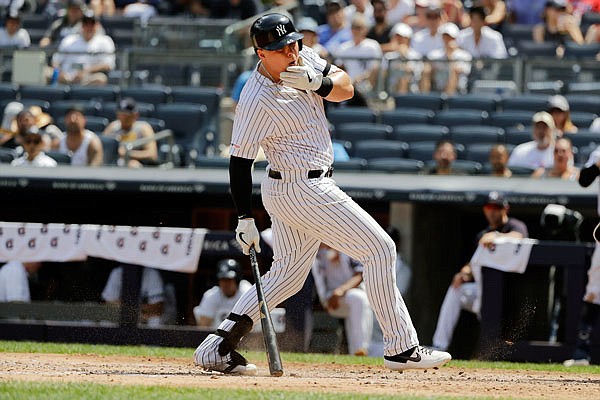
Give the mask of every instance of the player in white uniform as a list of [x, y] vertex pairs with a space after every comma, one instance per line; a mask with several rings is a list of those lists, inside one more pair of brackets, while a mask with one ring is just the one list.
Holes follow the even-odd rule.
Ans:
[[[354, 89], [347, 74], [319, 57], [312, 49], [302, 46], [302, 34], [298, 33], [289, 18], [280, 14], [266, 14], [255, 21], [249, 33], [260, 61], [243, 89], [236, 111], [230, 153], [230, 184], [239, 219], [235, 235], [245, 255], [252, 246], [260, 252], [260, 237], [251, 213], [252, 163], [261, 145], [269, 162], [268, 171], [261, 185], [263, 203], [272, 220], [274, 260], [270, 270], [262, 277], [267, 303], [274, 307], [298, 291], [304, 283], [321, 242], [352, 257], [364, 266], [363, 277], [368, 297], [384, 334], [384, 365], [390, 369], [429, 368], [444, 364], [451, 359], [450, 354], [421, 347], [406, 306], [396, 286], [395, 268], [396, 250], [392, 240], [375, 220], [336, 185], [331, 177], [333, 157], [332, 146], [323, 105], [323, 98], [337, 103], [353, 97]], [[229, 373], [256, 374], [256, 366], [247, 362], [235, 349], [241, 339], [259, 319], [256, 291], [254, 286], [239, 299], [226, 320], [197, 347], [194, 357], [197, 364], [206, 368]]]

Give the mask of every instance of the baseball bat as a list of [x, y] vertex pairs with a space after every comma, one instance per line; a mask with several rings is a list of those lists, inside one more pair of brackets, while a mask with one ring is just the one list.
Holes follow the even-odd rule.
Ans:
[[253, 245], [249, 250], [249, 254], [251, 263], [252, 271], [254, 276], [261, 322], [262, 331], [266, 349], [270, 373], [273, 376], [277, 376], [278, 377], [283, 375], [283, 369], [274, 328], [264, 293], [260, 276], [260, 272], [254, 247]]

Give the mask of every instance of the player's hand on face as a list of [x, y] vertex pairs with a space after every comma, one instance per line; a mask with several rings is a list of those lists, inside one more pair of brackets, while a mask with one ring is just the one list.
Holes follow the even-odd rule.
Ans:
[[260, 253], [261, 250], [260, 245], [260, 236], [255, 224], [254, 218], [246, 218], [244, 219], [239, 219], [238, 224], [236, 230], [236, 239], [242, 248], [243, 253], [248, 256], [249, 250], [253, 244], [256, 252]]
[[280, 73], [280, 78], [283, 84], [283, 85], [302, 90], [306, 90], [317, 91], [321, 86], [323, 77], [321, 73], [317, 72], [315, 69], [308, 65], [299, 65], [297, 66], [291, 66], [286, 69], [286, 71]]

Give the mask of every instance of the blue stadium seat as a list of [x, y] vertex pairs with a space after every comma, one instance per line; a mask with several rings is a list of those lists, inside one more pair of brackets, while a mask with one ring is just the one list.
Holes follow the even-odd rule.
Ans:
[[568, 134], [563, 135], [570, 139], [573, 145], [578, 148], [583, 148], [589, 146], [596, 146], [600, 145], [600, 133], [595, 132], [591, 132], [588, 130], [582, 129], [576, 133]]
[[503, 25], [502, 30], [503, 37], [507, 47], [514, 47], [520, 41], [533, 39], [532, 32], [532, 26], [527, 24], [513, 24], [509, 23]]
[[71, 158], [72, 157], [67, 154], [56, 151], [46, 151], [45, 154], [56, 161], [59, 165], [70, 165], [71, 163]]
[[224, 169], [228, 168], [229, 164], [229, 158], [217, 156], [211, 157], [203, 156], [199, 156], [195, 161], [195, 166], [198, 168], [217, 168]]
[[327, 112], [327, 117], [330, 123], [336, 127], [340, 124], [351, 123], [376, 123], [376, 113], [372, 110], [366, 107], [340, 107], [338, 108], [330, 108]]
[[403, 158], [408, 150], [409, 146], [406, 142], [390, 140], [362, 140], [354, 143], [354, 157], [363, 158], [369, 160], [375, 158]]
[[444, 104], [444, 97], [446, 96], [438, 93], [432, 93], [428, 94], [403, 94], [394, 96], [395, 104], [395, 108], [402, 108], [406, 107], [411, 108], [422, 108], [430, 110], [436, 112], [442, 109]]
[[446, 108], [451, 110], [454, 109], [469, 109], [485, 111], [489, 113], [496, 111], [498, 103], [500, 99], [496, 96], [474, 95], [452, 95], [447, 98], [445, 102]]
[[548, 105], [549, 96], [543, 95], [524, 95], [516, 97], [511, 97], [502, 99], [501, 104], [502, 111], [512, 110], [521, 111], [530, 111], [534, 112], [543, 111], [547, 109]]
[[504, 143], [504, 130], [498, 127], [486, 125], [458, 125], [450, 128], [450, 137], [453, 142], [464, 144], [464, 145], [476, 143]]
[[570, 113], [573, 124], [580, 128], [586, 129], [590, 127], [591, 124], [598, 115], [593, 113], [585, 112], [572, 111]]
[[165, 129], [165, 123], [163, 120], [155, 118], [140, 116], [139, 120], [141, 121], [145, 121], [149, 124], [150, 124], [155, 133], [156, 133]]
[[17, 154], [16, 150], [10, 148], [0, 147], [0, 163], [10, 163], [15, 159], [17, 158]]
[[488, 113], [484, 111], [457, 109], [452, 110], [446, 110], [438, 112], [433, 119], [432, 123], [450, 127], [461, 125], [483, 125], [485, 121], [488, 117]]
[[392, 135], [393, 129], [391, 126], [383, 124], [367, 123], [360, 123], [346, 123], [336, 126], [335, 135], [335, 139], [347, 140], [353, 143], [360, 140], [389, 139]]
[[532, 129], [531, 125], [526, 127], [513, 127], [505, 129], [505, 143], [508, 145], [516, 145], [527, 142], [532, 140]]
[[30, 86], [21, 86], [19, 90], [21, 100], [22, 99], [36, 99], [45, 100], [51, 102], [67, 99], [70, 90], [69, 86], [60, 85], [56, 86], [37, 86], [34, 85]]
[[98, 134], [101, 134], [109, 123], [109, 121], [107, 118], [96, 116], [86, 116], [86, 129], [87, 129], [94, 132]]
[[580, 45], [574, 42], [566, 41], [565, 46], [564, 58], [567, 59], [571, 58], [578, 59], [591, 59], [593, 60], [600, 51], [600, 44], [596, 43], [590, 44], [584, 44]]
[[16, 99], [18, 92], [18, 85], [10, 83], [2, 82], [4, 83], [0, 83], [0, 101], [7, 100], [12, 101]]
[[597, 114], [600, 114], [600, 95], [576, 95], [570, 94], [565, 96], [570, 106], [570, 110], [573, 112], [585, 112]]
[[136, 19], [134, 18], [119, 15], [111, 16], [107, 16], [103, 15], [101, 18], [101, 23], [107, 32], [107, 34], [111, 34], [114, 29], [120, 29], [129, 30], [133, 31]]
[[28, 31], [31, 29], [42, 29], [46, 30], [50, 25], [52, 21], [48, 15], [44, 14], [22, 13], [20, 16], [21, 20], [21, 27]]
[[129, 87], [121, 90], [121, 98], [130, 97], [134, 98], [138, 102], [148, 103], [156, 105], [158, 104], [165, 103], [168, 101], [170, 94], [170, 88], [166, 86], [160, 85], [142, 85], [144, 86]]
[[[452, 164], [452, 169], [455, 174], [474, 175], [480, 174], [483, 168], [482, 164], [474, 161], [467, 160], [461, 159], [456, 159]], [[435, 167], [435, 160], [430, 160], [425, 163], [425, 170], [429, 171]]]
[[[97, 115], [107, 118], [111, 121], [116, 120], [116, 111], [118, 104], [117, 102], [102, 102], [101, 108], [97, 113]], [[140, 116], [149, 116], [154, 112], [155, 108], [154, 104], [148, 103], [136, 102]]]
[[157, 104], [153, 117], [164, 121], [166, 129], [172, 129], [175, 141], [185, 155], [185, 163], [190, 162], [190, 157], [193, 157], [192, 152], [197, 152], [198, 156], [205, 154], [207, 140], [203, 128], [207, 109], [205, 105], [178, 103], [169, 103], [167, 104]]
[[67, 110], [75, 106], [82, 108], [85, 116], [94, 116], [98, 113], [101, 108], [101, 103], [94, 101], [68, 100], [63, 100], [61, 101], [56, 101], [52, 102], [49, 110], [49, 114], [54, 118], [55, 122], [57, 122], [64, 119]]
[[436, 142], [441, 139], [448, 138], [449, 130], [446, 126], [439, 125], [419, 124], [409, 124], [405, 125], [396, 125], [394, 129], [393, 139], [408, 142], [407, 143], [429, 141]]
[[119, 142], [114, 137], [102, 135], [98, 135], [101, 141], [103, 149], [103, 164], [108, 166], [109, 165], [116, 165], [119, 158], [118, 150], [119, 146]]
[[[478, 162], [482, 164], [487, 163], [489, 159], [489, 155], [491, 148], [496, 144], [484, 143], [479, 143], [475, 144], [471, 144], [466, 146], [465, 155], [465, 159], [468, 160]], [[514, 148], [514, 145], [505, 145], [510, 154]]]
[[206, 106], [207, 110], [205, 124], [205, 128], [213, 131], [215, 136], [213, 140], [218, 143], [220, 140], [220, 105], [223, 93], [222, 94], [222, 89], [210, 87], [189, 87], [175, 86], [171, 88], [171, 101], [177, 103], [187, 103], [202, 104]]
[[435, 113], [430, 110], [418, 108], [412, 108], [405, 107], [397, 109], [388, 110], [381, 113], [381, 123], [393, 126], [404, 124], [426, 124], [434, 117]]
[[519, 53], [518, 55], [522, 57], [529, 58], [533, 58], [542, 57], [547, 58], [552, 57], [556, 57], [556, 49], [557, 45], [553, 42], [547, 42], [539, 43], [532, 40], [519, 40], [516, 44]]
[[119, 86], [113, 85], [107, 85], [103, 86], [72, 86], [69, 95], [69, 99], [74, 100], [91, 100], [112, 102], [116, 101], [119, 95], [120, 91]]
[[[510, 111], [496, 112], [491, 114], [489, 121], [490, 125], [501, 127], [505, 129], [511, 127], [517, 126], [519, 125], [528, 126], [532, 124], [533, 111], [526, 111], [508, 110]], [[542, 110], [546, 108], [544, 107]]]
[[[436, 146], [436, 142], [424, 141], [426, 142], [417, 142], [411, 143], [407, 154], [407, 158], [413, 159], [417, 159], [423, 161], [427, 161], [432, 160], [434, 151]], [[465, 149], [464, 145], [460, 144], [455, 144], [455, 149], [457, 153], [457, 158], [463, 159], [465, 154]]]
[[536, 169], [520, 166], [511, 166], [509, 168], [514, 176], [530, 176], [535, 170]]
[[600, 82], [570, 82], [567, 87], [567, 93], [573, 95], [600, 95]]
[[402, 173], [410, 173], [415, 174], [421, 172], [424, 167], [424, 162], [420, 160], [396, 158], [375, 158], [368, 161], [367, 170], [373, 172]]
[[367, 165], [367, 159], [357, 158], [352, 157], [348, 160], [342, 161], [334, 161], [333, 166], [335, 170], [339, 170], [358, 171], [366, 169]]

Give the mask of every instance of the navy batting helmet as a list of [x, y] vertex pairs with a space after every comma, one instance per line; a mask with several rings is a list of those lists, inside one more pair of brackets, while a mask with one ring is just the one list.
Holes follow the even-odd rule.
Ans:
[[242, 277], [242, 271], [240, 263], [234, 259], [225, 259], [217, 262], [217, 279], [235, 279], [239, 283]]
[[267, 50], [277, 50], [296, 41], [300, 41], [299, 45], [301, 46], [301, 39], [305, 36], [298, 32], [290, 19], [286, 15], [275, 13], [271, 13], [258, 18], [253, 24], [250, 30], [251, 39], [255, 49], [259, 48]]

